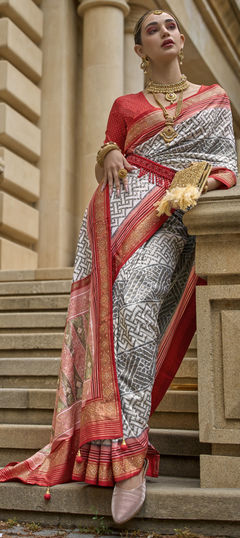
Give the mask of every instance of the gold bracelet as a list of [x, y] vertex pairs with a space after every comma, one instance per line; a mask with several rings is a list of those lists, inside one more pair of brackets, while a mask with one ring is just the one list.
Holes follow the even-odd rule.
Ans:
[[111, 151], [116, 149], [120, 151], [121, 151], [118, 145], [114, 142], [110, 141], [102, 145], [99, 151], [98, 151], [96, 159], [98, 164], [102, 167], [103, 167], [103, 164], [105, 156]]

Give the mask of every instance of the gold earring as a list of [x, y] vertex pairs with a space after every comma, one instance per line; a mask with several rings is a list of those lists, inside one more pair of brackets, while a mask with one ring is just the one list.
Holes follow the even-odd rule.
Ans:
[[140, 65], [141, 69], [143, 69], [144, 74], [146, 75], [148, 73], [148, 69], [150, 64], [149, 58], [146, 56], [145, 58], [144, 56]]
[[181, 66], [183, 63], [184, 56], [183, 49], [180, 49], [179, 54], [179, 62]]

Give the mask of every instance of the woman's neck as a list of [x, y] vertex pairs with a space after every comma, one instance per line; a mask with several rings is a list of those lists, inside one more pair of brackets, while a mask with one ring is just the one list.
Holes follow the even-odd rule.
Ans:
[[150, 78], [155, 82], [157, 82], [165, 84], [173, 84], [179, 81], [182, 75], [179, 64], [174, 62], [175, 63], [165, 65], [157, 66], [153, 66], [152, 64], [152, 68], [150, 74]]

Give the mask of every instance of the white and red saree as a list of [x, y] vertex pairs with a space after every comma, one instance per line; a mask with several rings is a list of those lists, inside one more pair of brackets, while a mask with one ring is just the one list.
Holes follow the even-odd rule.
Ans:
[[116, 99], [110, 114], [106, 139], [116, 141], [135, 168], [129, 175], [129, 193], [121, 191], [120, 196], [114, 191], [110, 198], [108, 188], [103, 191], [98, 187], [85, 214], [77, 248], [73, 279], [64, 339], [50, 443], [27, 460], [19, 463], [13, 462], [0, 471], [0, 481], [19, 479], [26, 483], [48, 486], [74, 480], [106, 486], [139, 473], [146, 455], [150, 462], [148, 475], [158, 476], [159, 455], [148, 441], [148, 419], [166, 392], [184, 356], [195, 330], [195, 287], [199, 280], [194, 271], [194, 238], [188, 235], [182, 220], [182, 211], [176, 211], [170, 216], [157, 217], [153, 204], [162, 197], [169, 186], [176, 170], [182, 169], [191, 162], [205, 160], [213, 166], [211, 176], [221, 181], [224, 187], [232, 187], [236, 181], [236, 157], [229, 101], [223, 89], [216, 85], [201, 88], [195, 95], [184, 100], [182, 111], [175, 124], [178, 136], [167, 146], [159, 134], [165, 123], [161, 110], [150, 105], [142, 92]]

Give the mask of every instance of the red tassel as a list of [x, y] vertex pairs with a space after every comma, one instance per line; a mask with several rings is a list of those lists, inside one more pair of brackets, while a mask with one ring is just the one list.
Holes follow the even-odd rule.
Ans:
[[128, 448], [125, 440], [124, 438], [121, 444], [121, 450], [125, 451], [126, 449], [127, 451], [127, 447]]
[[44, 495], [44, 499], [46, 500], [50, 500], [51, 496], [49, 487], [47, 487], [46, 493]]
[[76, 462], [79, 463], [81, 463], [83, 460], [82, 456], [81, 458], [81, 453], [79, 448], [76, 458]]

